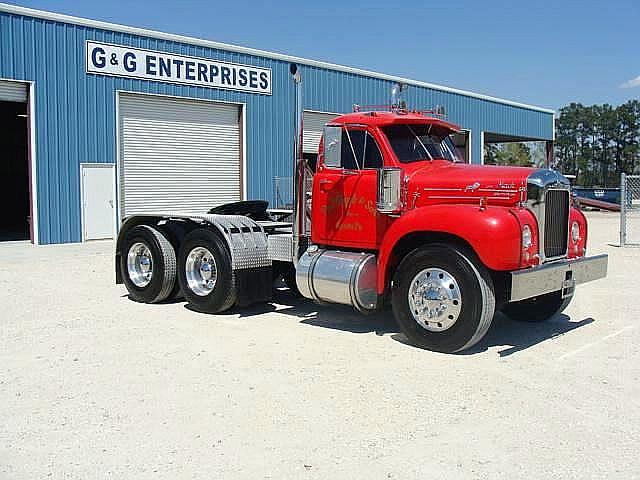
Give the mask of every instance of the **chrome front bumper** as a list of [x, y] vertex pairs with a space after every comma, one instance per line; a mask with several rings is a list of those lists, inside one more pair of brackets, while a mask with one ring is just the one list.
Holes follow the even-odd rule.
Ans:
[[605, 277], [607, 272], [608, 255], [604, 254], [590, 257], [586, 257], [575, 260], [563, 260], [553, 262], [529, 269], [510, 272], [511, 284], [511, 289], [509, 301], [517, 301], [561, 290], [563, 297], [572, 295], [576, 285]]

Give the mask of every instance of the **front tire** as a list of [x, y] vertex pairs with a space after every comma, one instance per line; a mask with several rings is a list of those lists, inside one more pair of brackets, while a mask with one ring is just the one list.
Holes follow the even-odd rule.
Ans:
[[223, 241], [214, 233], [205, 229], [197, 229], [188, 234], [180, 247], [178, 255], [178, 280], [185, 298], [196, 310], [207, 313], [218, 313], [229, 309], [234, 305], [237, 297], [235, 280], [230, 253]]
[[176, 258], [174, 249], [170, 242], [158, 230], [146, 225], [138, 225], [127, 233], [123, 246], [123, 253], [120, 258], [120, 265], [122, 277], [131, 299], [144, 303], [156, 303], [165, 300], [175, 291], [176, 277]]
[[491, 324], [495, 309], [495, 295], [492, 281], [487, 271], [473, 255], [444, 245], [434, 244], [418, 248], [406, 256], [397, 268], [392, 287], [392, 304], [394, 315], [402, 331], [414, 345], [431, 350], [448, 353], [458, 352], [471, 347], [484, 337]]
[[573, 295], [563, 298], [560, 291], [556, 291], [551, 293], [516, 302], [509, 303], [502, 308], [502, 313], [513, 320], [532, 322], [541, 322], [549, 319], [562, 312], [571, 302]]

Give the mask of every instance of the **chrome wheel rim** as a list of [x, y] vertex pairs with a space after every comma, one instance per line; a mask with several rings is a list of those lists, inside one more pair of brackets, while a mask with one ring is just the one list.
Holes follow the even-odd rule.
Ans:
[[150, 250], [148, 246], [141, 242], [137, 242], [130, 247], [127, 256], [127, 268], [129, 278], [134, 285], [140, 288], [144, 288], [151, 282], [153, 275], [153, 258]]
[[198, 296], [205, 296], [211, 293], [215, 287], [218, 275], [216, 262], [214, 257], [208, 249], [203, 247], [196, 247], [190, 251], [186, 259], [185, 268], [186, 278], [189, 289]]
[[428, 268], [419, 272], [411, 281], [408, 292], [408, 303], [414, 319], [422, 328], [434, 332], [442, 332], [452, 327], [458, 319], [462, 308], [461, 292], [457, 280], [448, 272], [438, 268]]

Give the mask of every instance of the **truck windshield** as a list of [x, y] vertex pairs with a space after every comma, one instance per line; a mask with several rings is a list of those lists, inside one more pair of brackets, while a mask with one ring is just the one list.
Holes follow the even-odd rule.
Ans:
[[455, 148], [449, 136], [449, 131], [444, 131], [440, 128], [436, 128], [431, 125], [411, 125], [410, 124], [389, 126], [382, 129], [388, 139], [391, 146], [399, 161], [403, 163], [410, 163], [423, 160], [444, 159], [456, 162], [461, 160], [457, 157]]

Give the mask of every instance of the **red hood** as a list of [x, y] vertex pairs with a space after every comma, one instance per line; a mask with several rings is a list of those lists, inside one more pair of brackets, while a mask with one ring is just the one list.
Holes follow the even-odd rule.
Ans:
[[452, 162], [440, 160], [405, 165], [404, 169], [408, 182], [408, 199], [409, 207], [438, 203], [477, 203], [481, 197], [486, 197], [488, 205], [513, 205], [522, 200], [526, 194], [526, 187], [527, 177], [537, 169], [533, 168], [473, 165]]

